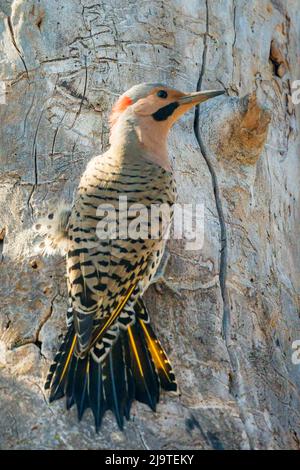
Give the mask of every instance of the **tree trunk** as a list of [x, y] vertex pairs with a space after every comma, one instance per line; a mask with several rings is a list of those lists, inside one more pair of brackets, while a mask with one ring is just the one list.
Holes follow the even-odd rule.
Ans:
[[[6, 449], [126, 449], [199, 449], [300, 448], [300, 366], [292, 360], [293, 342], [300, 339], [299, 286], [299, 129], [300, 105], [294, 105], [291, 98], [292, 81], [300, 78], [300, 16], [298, 0], [199, 0], [151, 0], [144, 2], [133, 0], [106, 0], [98, 3], [90, 0], [0, 0], [1, 77], [0, 102], [1, 129], [0, 167], [0, 297], [0, 447]], [[190, 112], [177, 123], [170, 136], [170, 154], [175, 167], [180, 202], [205, 204], [204, 243], [201, 250], [187, 250], [184, 240], [170, 240], [168, 247], [171, 256], [167, 274], [182, 296], [178, 299], [166, 286], [159, 293], [152, 286], [146, 296], [156, 331], [166, 348], [177, 376], [181, 397], [163, 395], [155, 415], [143, 404], [135, 403], [130, 421], [122, 434], [109, 412], [105, 417], [101, 432], [96, 436], [90, 410], [78, 424], [75, 410], [65, 411], [64, 399], [49, 405], [43, 387], [46, 373], [65, 328], [66, 294], [65, 265], [63, 258], [42, 258], [34, 253], [31, 228], [41, 210], [63, 198], [71, 201], [79, 177], [89, 159], [108, 147], [108, 114], [118, 95], [138, 82], [162, 82], [184, 91], [199, 89], [226, 89], [227, 95], [203, 105], [193, 131], [194, 114]]]

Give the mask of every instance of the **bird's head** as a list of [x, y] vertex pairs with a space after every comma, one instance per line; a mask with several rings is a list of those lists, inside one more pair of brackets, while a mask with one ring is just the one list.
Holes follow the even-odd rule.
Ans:
[[[149, 155], [160, 156], [166, 158], [166, 142], [168, 133], [173, 124], [186, 112], [191, 108], [211, 98], [221, 95], [225, 92], [215, 90], [187, 93], [182, 92], [159, 83], [143, 83], [133, 87], [123, 94], [115, 104], [110, 115], [111, 135], [111, 142], [127, 130], [128, 134], [134, 130], [139, 143]], [[165, 161], [162, 166], [166, 165]]]

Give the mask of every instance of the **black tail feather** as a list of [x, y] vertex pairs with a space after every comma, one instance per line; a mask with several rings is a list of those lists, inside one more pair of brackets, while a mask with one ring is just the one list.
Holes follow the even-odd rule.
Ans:
[[126, 392], [125, 373], [123, 352], [121, 343], [119, 339], [112, 348], [108, 356], [106, 363], [107, 376], [105, 382], [105, 387], [108, 407], [114, 412], [119, 428], [123, 430], [124, 420], [124, 411], [126, 399]]
[[125, 366], [126, 377], [127, 399], [125, 404], [124, 413], [127, 420], [131, 419], [130, 418], [130, 414], [131, 406], [134, 400], [135, 396], [135, 383], [133, 374], [132, 369], [132, 362], [129, 343], [129, 339], [127, 331], [121, 333], [121, 338], [123, 350]]
[[142, 302], [137, 305], [136, 314], [136, 322], [125, 330], [121, 330], [118, 338], [101, 364], [97, 359], [97, 355], [92, 350], [83, 358], [77, 356], [76, 339], [73, 325], [71, 325], [50, 369], [45, 386], [50, 389], [50, 401], [54, 401], [66, 395], [66, 405], [68, 410], [76, 403], [79, 421], [81, 419], [86, 409], [91, 408], [94, 417], [96, 432], [99, 431], [105, 411], [109, 409], [114, 412], [119, 429], [123, 429], [124, 423], [124, 417], [129, 421], [131, 405], [135, 399], [146, 404], [154, 411], [159, 400], [160, 387], [169, 390], [176, 390], [175, 378], [166, 355], [155, 335], [149, 323], [148, 314]]
[[171, 365], [165, 352], [161, 344], [153, 330], [150, 324], [149, 315], [142, 298], [139, 298], [135, 308], [137, 321], [139, 324], [143, 333], [144, 341], [148, 348], [156, 369], [159, 379], [160, 385], [163, 390], [177, 392], [177, 387], [176, 378]]
[[74, 331], [72, 325], [68, 331], [65, 337], [50, 369], [45, 385], [45, 389], [51, 389], [49, 400], [51, 402], [60, 398], [64, 396], [64, 392], [67, 375], [67, 371], [66, 364], [69, 359], [69, 354], [72, 348], [74, 337]]
[[70, 364], [68, 372], [68, 376], [65, 391], [67, 399], [66, 400], [66, 405], [67, 409], [70, 409], [75, 403], [75, 389], [76, 375], [78, 363], [78, 357], [77, 357], [73, 354]]
[[77, 406], [78, 416], [79, 421], [81, 420], [85, 410], [89, 407], [89, 396], [88, 391], [89, 373], [90, 355], [88, 355], [83, 358], [79, 358], [76, 373], [74, 388], [74, 399]]
[[67, 396], [66, 399], [66, 408], [67, 410], [71, 409], [71, 408], [75, 403], [74, 397], [72, 396]]
[[106, 410], [106, 405], [104, 399], [103, 391], [102, 374], [102, 365], [93, 360], [90, 360], [90, 379], [89, 388], [90, 406], [92, 410], [94, 416], [96, 431], [97, 432], [99, 431], [104, 413]]
[[49, 369], [49, 372], [47, 376], [45, 386], [44, 386], [46, 390], [49, 389], [55, 372], [63, 368], [62, 358], [67, 352], [69, 348], [72, 341], [72, 337], [73, 329], [71, 326], [68, 330], [66, 335], [64, 339], [61, 344], [59, 349], [55, 356], [54, 360]]
[[156, 405], [159, 399], [159, 384], [155, 368], [141, 332], [139, 324], [137, 322], [128, 329], [130, 340], [130, 346], [132, 361], [132, 370], [135, 382], [135, 397], [137, 400], [146, 404], [154, 411], [156, 410]]

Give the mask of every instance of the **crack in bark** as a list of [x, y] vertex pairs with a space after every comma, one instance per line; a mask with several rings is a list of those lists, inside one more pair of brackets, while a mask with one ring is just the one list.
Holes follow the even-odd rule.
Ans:
[[[208, 154], [199, 131], [199, 105], [195, 108], [194, 127], [194, 133], [202, 154], [210, 173], [212, 181], [216, 207], [219, 219], [221, 239], [220, 262], [220, 271], [219, 276], [221, 293], [222, 295], [224, 308], [223, 313], [223, 318], [222, 322], [223, 326], [223, 338], [229, 337], [230, 331], [230, 312], [227, 289], [226, 287], [227, 267], [227, 233], [224, 213], [216, 173]], [[206, 33], [204, 36], [203, 45], [202, 64], [196, 88], [197, 92], [201, 90], [205, 71], [208, 45], [207, 44], [207, 39], [209, 32], [208, 0], [206, 0]]]
[[66, 111], [60, 121], [54, 132], [54, 134], [52, 144], [51, 152], [50, 156], [53, 157], [54, 155], [55, 145], [58, 133], [59, 130], [67, 114], [67, 111]]
[[[51, 317], [53, 312], [53, 306], [54, 302], [58, 296], [60, 294], [56, 293], [52, 298], [50, 304], [49, 312], [45, 315], [45, 317], [41, 319], [34, 334], [31, 338], [25, 339], [20, 339], [13, 345], [12, 349], [16, 349], [22, 346], [32, 344], [38, 347], [40, 351], [40, 355], [45, 359], [47, 360], [47, 359], [43, 354], [41, 350], [42, 348], [42, 342], [39, 337], [41, 330], [46, 323]], [[7, 328], [9, 328], [11, 321], [9, 320]]]
[[27, 67], [23, 56], [16, 42], [14, 31], [10, 16], [8, 16], [7, 19], [7, 21], [11, 37], [12, 42], [22, 62], [26, 73], [28, 81], [29, 79], [29, 75]]
[[234, 84], [234, 72], [236, 64], [235, 50], [236, 46], [237, 38], [237, 28], [236, 30], [237, 22], [236, 24], [237, 16], [237, 5], [235, 1], [236, 0], [232, 0], [232, 6], [233, 24], [233, 28], [234, 36], [231, 49], [232, 55], [232, 70], [231, 83], [228, 87], [237, 95], [239, 94], [237, 89]]
[[3, 260], [3, 255], [4, 245], [4, 241], [6, 233], [6, 227], [2, 227], [4, 228], [0, 229], [0, 264]]
[[77, 112], [75, 116], [75, 118], [71, 127], [72, 128], [73, 128], [81, 112], [84, 100], [86, 100], [85, 94], [86, 94], [87, 85], [88, 77], [87, 60], [87, 56], [84, 56], [85, 64], [85, 74], [84, 87], [81, 100], [78, 111]]
[[233, 24], [234, 34], [234, 38], [232, 46], [232, 54], [234, 58], [234, 50], [236, 43], [237, 36], [236, 29], [236, 12], [237, 6], [236, 8], [235, 0], [232, 1], [233, 5]]
[[35, 98], [36, 97], [36, 93], [35, 91], [30, 105], [27, 111], [24, 119], [23, 128], [23, 137], [25, 137], [25, 133], [27, 124], [27, 120], [30, 113], [33, 107]]
[[[245, 400], [245, 393], [242, 375], [241, 377], [239, 360], [237, 356], [231, 336], [230, 304], [226, 281], [227, 279], [227, 258], [228, 254], [227, 233], [226, 224], [217, 176], [199, 131], [199, 105], [195, 108], [194, 127], [194, 133], [203, 157], [210, 173], [211, 177], [216, 207], [220, 226], [220, 260], [219, 279], [221, 294], [223, 302], [222, 334], [228, 354], [231, 370], [231, 378], [232, 380], [230, 393], [235, 398], [239, 408], [240, 416], [244, 426], [250, 449], [254, 448], [251, 429], [251, 416], [245, 410], [246, 405]], [[203, 40], [203, 47], [202, 62], [196, 89], [197, 91], [201, 91], [203, 79], [205, 72], [208, 46], [207, 39], [209, 35], [209, 19], [208, 0], [205, 1], [206, 9], [206, 30]]]
[[44, 108], [42, 108], [41, 114], [40, 114], [37, 125], [34, 137], [32, 149], [32, 155], [34, 163], [34, 183], [28, 198], [27, 204], [31, 211], [31, 215], [33, 216], [33, 208], [31, 202], [33, 195], [33, 194], [35, 190], [38, 185], [38, 174], [37, 153], [37, 137], [39, 128], [43, 114], [44, 110]]
[[42, 343], [41, 342], [39, 338], [39, 337], [41, 330], [46, 323], [51, 317], [53, 312], [53, 305], [55, 301], [58, 296], [58, 293], [56, 293], [51, 300], [49, 311], [47, 315], [42, 319], [41, 320], [38, 326], [36, 333], [36, 342]]

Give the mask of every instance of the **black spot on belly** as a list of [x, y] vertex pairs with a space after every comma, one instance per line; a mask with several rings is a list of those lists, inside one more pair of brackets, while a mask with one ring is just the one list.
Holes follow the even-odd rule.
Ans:
[[159, 109], [159, 110], [152, 114], [152, 117], [157, 121], [161, 121], [165, 120], [170, 116], [172, 115], [176, 108], [177, 109], [179, 107], [179, 103], [177, 102], [173, 102]]

